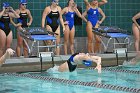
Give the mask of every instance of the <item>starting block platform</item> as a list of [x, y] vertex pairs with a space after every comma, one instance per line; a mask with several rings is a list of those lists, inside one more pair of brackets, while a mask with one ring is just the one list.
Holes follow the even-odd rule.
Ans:
[[[37, 51], [39, 54], [40, 50], [38, 49], [43, 48], [54, 48], [55, 49], [57, 45], [56, 44], [56, 37], [55, 36], [59, 34], [52, 32], [48, 31], [44, 28], [38, 27], [33, 27], [29, 28], [23, 28], [23, 30], [18, 32], [20, 35], [21, 36], [23, 37], [23, 41], [24, 41], [28, 49], [29, 55], [30, 57], [33, 51], [33, 48], [37, 48]], [[52, 44], [50, 45], [40, 45], [40, 41], [49, 41], [47, 40], [52, 41]], [[31, 46], [29, 46], [28, 41], [29, 39], [32, 43]]]
[[[127, 30], [124, 30], [117, 27], [109, 26], [101, 26], [98, 28], [93, 28], [93, 33], [95, 33], [95, 34], [100, 36], [101, 40], [101, 42], [104, 48], [104, 52], [108, 52], [106, 51], [108, 50], [110, 46], [109, 45], [111, 42], [112, 40], [113, 49], [120, 48], [127, 48], [129, 46], [130, 42], [130, 35], [127, 34]], [[102, 37], [108, 38], [107, 39], [107, 41], [105, 41], [107, 42], [103, 41]]]

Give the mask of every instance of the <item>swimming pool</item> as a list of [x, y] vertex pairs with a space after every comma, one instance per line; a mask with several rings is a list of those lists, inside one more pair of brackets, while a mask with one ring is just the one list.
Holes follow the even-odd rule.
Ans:
[[[97, 71], [93, 70], [92, 68], [90, 69], [77, 69], [77, 72], [69, 73], [49, 73], [45, 72], [39, 73], [33, 73], [31, 72], [19, 74], [15, 73], [0, 74], [0, 88], [1, 86], [0, 93], [2, 90], [2, 93], [8, 93], [5, 91], [9, 91], [11, 93], [20, 93], [24, 92], [25, 93], [46, 93], [47, 90], [47, 93], [85, 93], [83, 92], [90, 93], [127, 93], [131, 92], [136, 93], [140, 93], [140, 74], [138, 73], [133, 73], [133, 71], [134, 70], [130, 69], [131, 73], [127, 72], [128, 68], [126, 70], [125, 67], [114, 67], [110, 68], [103, 68], [102, 74], [98, 74]], [[119, 73], [117, 69], [121, 70], [119, 71]], [[115, 69], [117, 70], [115, 72], [114, 68]], [[111, 69], [112, 69], [114, 70], [110, 70]]]
[[[118, 93], [117, 91], [105, 89], [91, 87], [78, 85], [72, 85], [59, 83], [53, 82], [49, 82], [42, 80], [35, 79], [22, 77], [18, 78], [20, 77], [12, 77], [8, 75], [4, 74], [6, 75], [0, 75], [0, 93]], [[127, 93], [125, 92], [118, 92], [121, 93]]]

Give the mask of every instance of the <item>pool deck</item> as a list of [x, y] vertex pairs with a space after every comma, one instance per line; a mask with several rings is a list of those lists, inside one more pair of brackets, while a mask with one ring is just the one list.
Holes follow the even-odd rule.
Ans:
[[[7, 59], [5, 63], [1, 66], [3, 67], [0, 67], [0, 73], [15, 72], [19, 72], [34, 71], [40, 71], [41, 69], [41, 65], [40, 58], [26, 58], [22, 57], [16, 58], [18, 57], [12, 57], [11, 59]], [[125, 54], [121, 54], [117, 55], [119, 56], [118, 62], [117, 64], [116, 54], [112, 53], [110, 54], [95, 54], [98, 56], [102, 57], [102, 64], [103, 68], [105, 66], [111, 66], [122, 65], [123, 61], [126, 60], [126, 56]], [[54, 63], [52, 62], [52, 58], [51, 56], [47, 57], [43, 57], [42, 60], [43, 68], [42, 66], [43, 70], [49, 69], [47, 68], [53, 67], [54, 64], [59, 65], [67, 60], [70, 56], [71, 55], [61, 55], [59, 56], [55, 56], [54, 59]], [[133, 58], [136, 54], [135, 52], [131, 52], [133, 53], [128, 53], [128, 59], [129, 59]], [[77, 67], [84, 67], [86, 66], [80, 65]], [[94, 66], [95, 66], [95, 64], [91, 65]]]

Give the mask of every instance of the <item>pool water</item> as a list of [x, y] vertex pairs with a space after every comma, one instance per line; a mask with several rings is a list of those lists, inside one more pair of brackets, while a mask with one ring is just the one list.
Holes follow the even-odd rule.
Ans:
[[134, 74], [130, 73], [118, 72], [104, 71], [103, 70], [101, 74], [98, 74], [97, 71], [86, 69], [77, 69], [77, 72], [69, 73], [53, 73], [53, 74], [51, 73], [47, 74], [49, 73], [34, 74], [35, 75], [47, 76], [57, 78], [72, 80], [78, 80], [86, 82], [96, 82], [105, 84], [109, 84], [123, 86], [125, 87], [140, 88], [140, 74]]
[[130, 66], [120, 66], [116, 68], [120, 69], [131, 70], [137, 71], [140, 71], [140, 66], [134, 66], [128, 65]]
[[[6, 75], [0, 75], [0, 93], [118, 93], [117, 91], [105, 89], [91, 87], [76, 85], [61, 84], [61, 83], [48, 82], [41, 80], [34, 79], [22, 77], [14, 77]], [[123, 92], [119, 91], [119, 93], [125, 93], [127, 92]]]
[[[138, 92], [136, 93], [140, 93], [140, 74], [132, 73], [119, 72], [109, 71], [103, 70], [101, 74], [98, 74], [97, 71], [96, 71], [92, 69], [86, 69], [82, 68], [84, 69], [78, 69], [75, 71], [71, 73], [65, 72], [67, 73], [60, 73], [36, 72], [38, 73], [32, 72], [24, 73], [13, 75], [14, 76], [7, 74], [0, 74], [0, 93], [129, 93], [129, 91], [118, 90], [101, 87], [81, 85], [68, 83], [58, 82], [53, 81], [55, 77], [55, 81], [57, 79], [63, 79], [59, 81], [61, 81], [65, 80], [78, 81], [90, 83], [97, 83], [97, 85], [103, 84], [104, 85], [110, 85], [115, 87], [120, 86], [118, 87], [123, 87], [131, 89], [138, 89]], [[111, 67], [114, 69], [133, 70], [132, 68], [128, 68], [121, 66], [117, 67]], [[32, 77], [41, 77], [52, 78], [49, 82], [48, 78], [47, 80], [40, 78], [32, 78]], [[135, 69], [134, 69], [135, 72], [137, 70]], [[25, 74], [25, 78], [24, 76]], [[29, 76], [33, 76], [31, 77]], [[27, 76], [29, 77], [26, 77]]]

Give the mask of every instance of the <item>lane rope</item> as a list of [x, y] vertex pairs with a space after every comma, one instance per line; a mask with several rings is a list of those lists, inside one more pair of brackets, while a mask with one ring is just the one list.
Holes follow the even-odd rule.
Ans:
[[119, 91], [130, 92], [136, 93], [140, 93], [140, 88], [133, 88], [127, 87], [116, 85], [106, 84], [95, 82], [96, 81], [91, 82], [87, 82], [76, 80], [71, 80], [56, 78], [50, 77], [46, 76], [48, 77], [44, 76], [40, 76], [27, 74], [23, 74], [11, 73], [6, 73], [6, 75], [18, 77], [22, 77], [36, 79], [42, 80], [50, 82], [56, 82], [65, 84], [74, 85], [79, 85], [92, 87], [101, 88], [113, 90]]

